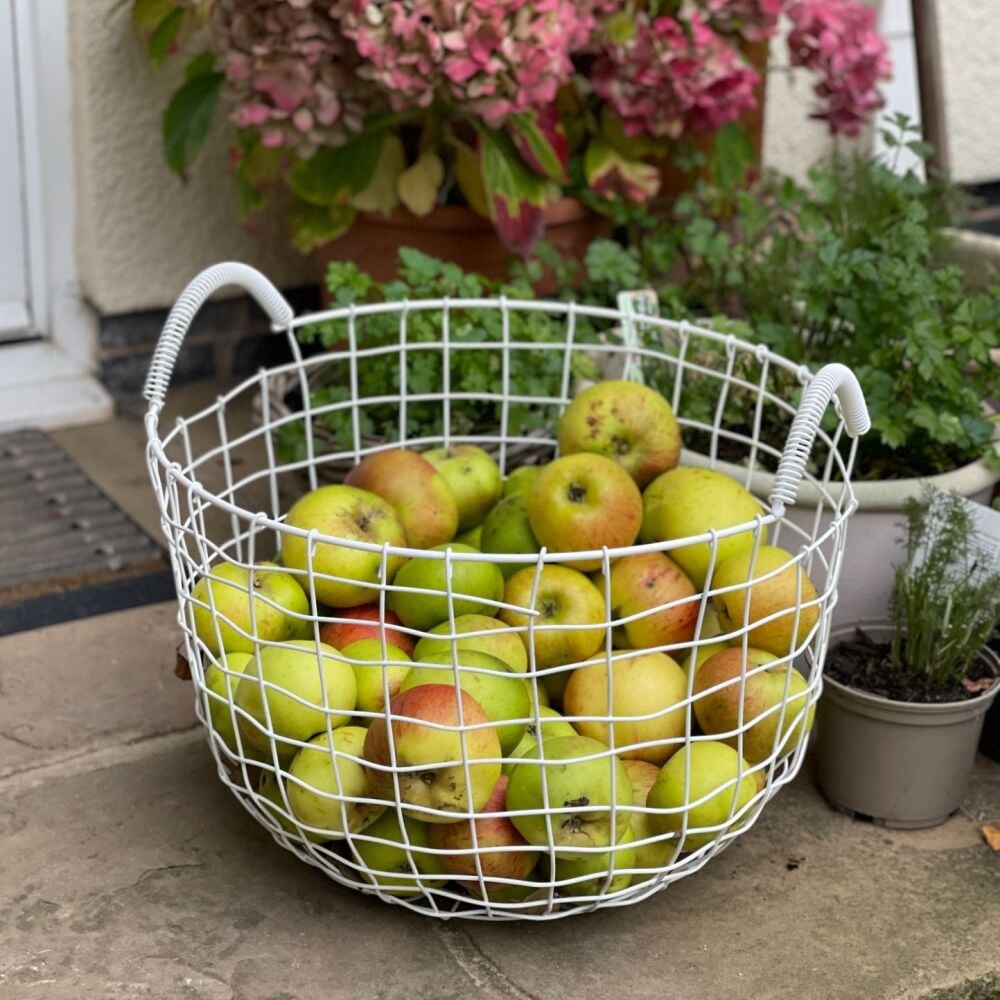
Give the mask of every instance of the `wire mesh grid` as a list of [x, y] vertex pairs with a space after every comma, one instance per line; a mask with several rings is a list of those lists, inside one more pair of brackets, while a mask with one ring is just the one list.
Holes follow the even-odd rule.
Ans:
[[[220, 778], [276, 841], [342, 884], [439, 918], [542, 920], [637, 902], [698, 869], [755, 822], [766, 802], [799, 771], [817, 698], [848, 519], [855, 506], [850, 480], [855, 449], [844, 434], [863, 432], [866, 414], [852, 375], [837, 365], [814, 376], [762, 347], [704, 327], [650, 317], [636, 337], [618, 311], [564, 303], [489, 299], [378, 303], [295, 318], [262, 276], [233, 264], [191, 284], [170, 318], [147, 384], [150, 470], [172, 556], [184, 640], [195, 686], [197, 714], [206, 727]], [[449, 544], [432, 551], [340, 531], [286, 523], [290, 500], [330, 478], [325, 473], [384, 451], [472, 443], [492, 452], [505, 476], [530, 445], [538, 462], [557, 456], [554, 425], [584, 379], [618, 377], [627, 364], [672, 404], [687, 445], [681, 464], [722, 468], [757, 495], [758, 512], [740, 524], [678, 538], [590, 550], [489, 555]], [[211, 289], [234, 279], [253, 291], [292, 344], [293, 363], [258, 373], [160, 436], [158, 422], [173, 362], [194, 311]], [[616, 607], [611, 588], [622, 568], [698, 546], [704, 554], [705, 583], [626, 613]], [[488, 352], [496, 380], [478, 392], [453, 390], [453, 381], [471, 352]], [[304, 358], [295, 333], [317, 323], [334, 336], [335, 348]], [[716, 578], [721, 554], [735, 539], [746, 558], [746, 573], [730, 583]], [[407, 626], [392, 612], [413, 599], [437, 601], [435, 619]], [[736, 665], [713, 683], [698, 682], [705, 659], [728, 648]], [[750, 588], [783, 587], [784, 602], [751, 618]], [[679, 619], [686, 624], [631, 649], [627, 630]], [[251, 396], [259, 419], [250, 431], [235, 432], [230, 413]], [[383, 360], [396, 378], [365, 395], [364, 368]], [[785, 630], [777, 652], [760, 658], [753, 645], [769, 626]], [[524, 316], [543, 317], [552, 339], [518, 339]], [[513, 392], [512, 373], [547, 371], [536, 392]], [[521, 659], [470, 655], [512, 638]], [[414, 374], [429, 357], [440, 388], [417, 385]], [[789, 431], [783, 450], [761, 433], [775, 423]], [[408, 561], [425, 572], [415, 583], [399, 581], [398, 568]], [[434, 340], [409, 337], [416, 318], [430, 322]], [[472, 580], [491, 573], [507, 581], [489, 593]], [[220, 469], [225, 485], [213, 492], [201, 481]], [[325, 399], [316, 386], [342, 382], [344, 391]], [[831, 427], [821, 421], [834, 393], [837, 416]], [[370, 645], [348, 651], [347, 637], [365, 635]], [[303, 558], [274, 564], [295, 545]], [[745, 424], [729, 426], [734, 400]], [[354, 606], [372, 609], [360, 629]], [[808, 502], [792, 507], [801, 483]], [[544, 706], [562, 701], [562, 719]]]

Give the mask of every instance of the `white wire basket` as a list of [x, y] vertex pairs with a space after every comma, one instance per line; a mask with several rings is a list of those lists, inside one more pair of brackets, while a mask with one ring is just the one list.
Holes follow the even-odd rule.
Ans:
[[[438, 918], [545, 920], [638, 902], [697, 870], [753, 825], [766, 802], [799, 771], [817, 698], [849, 517], [857, 506], [850, 483], [857, 438], [870, 424], [862, 394], [851, 370], [835, 363], [814, 374], [760, 346], [701, 326], [644, 316], [640, 332], [628, 313], [570, 303], [494, 299], [385, 302], [297, 316], [272, 284], [253, 268], [233, 263], [212, 266], [187, 286], [168, 318], [146, 382], [149, 467], [171, 553], [186, 653], [219, 778], [277, 842], [342, 885]], [[493, 452], [504, 476], [524, 457], [556, 458], [555, 424], [577, 389], [581, 357], [611, 377], [625, 373], [657, 388], [673, 407], [686, 444], [681, 464], [736, 467], [747, 490], [770, 483], [753, 517], [740, 524], [678, 539], [585, 551], [487, 555], [448, 545], [436, 551], [354, 540], [286, 524], [288, 500], [377, 451], [471, 443]], [[260, 372], [166, 431], [158, 425], [173, 366], [192, 318], [209, 295], [228, 284], [252, 294], [291, 346], [294, 362]], [[455, 623], [467, 600], [454, 581], [470, 563], [527, 566], [527, 591], [479, 602], [482, 615], [502, 618], [524, 652], [523, 670], [514, 678], [506, 664], [471, 661], [457, 640], [482, 637], [492, 628], [462, 632]], [[612, 570], [621, 561], [696, 545], [706, 546], [707, 566], [703, 589], [624, 617], [612, 607]], [[315, 557], [324, 545], [364, 555], [378, 567], [365, 596], [375, 608], [376, 660], [347, 659], [320, 637], [354, 617], [317, 601], [317, 585], [346, 581]], [[599, 638], [578, 662], [539, 655], [546, 636], [582, 631], [580, 622], [559, 624], [538, 610], [555, 567], [584, 567], [606, 610], [586, 627]], [[404, 593], [441, 597], [446, 610], [433, 635], [444, 640], [445, 656], [414, 658], [420, 668], [439, 671], [437, 708], [394, 694], [393, 666], [408, 669], [397, 648], [433, 634], [389, 619], [388, 607]], [[562, 740], [545, 735], [553, 720], [542, 707], [575, 671], [598, 671], [601, 709], [566, 714]], [[791, 572], [795, 599], [766, 617], [751, 619], [751, 600], [722, 627], [712, 617], [727, 596]], [[641, 706], [617, 704], [641, 657], [668, 656], [684, 681], [669, 699], [643, 695]], [[624, 648], [619, 636], [630, 622], [683, 609], [696, 622], [684, 639], [638, 649]], [[500, 726], [467, 692], [490, 679], [528, 692]], [[473, 350], [495, 359], [496, 383], [479, 393], [451, 391], [452, 379]], [[557, 358], [559, 375], [544, 394], [512, 394], [510, 373]], [[697, 656], [724, 648], [738, 650], [738, 669], [709, 688], [699, 690]], [[721, 544], [739, 535], [749, 558], [745, 579], [723, 585], [714, 578]], [[780, 619], [789, 627], [787, 648], [764, 665], [751, 657], [757, 628]], [[442, 590], [398, 583], [392, 570], [417, 557], [444, 568]], [[295, 333], [321, 321], [339, 330], [338, 348], [304, 358]], [[267, 572], [290, 572], [307, 597], [296, 610], [258, 584]], [[359, 372], [378, 359], [390, 359], [396, 377], [376, 395], [361, 396]], [[380, 681], [372, 706], [360, 708], [347, 673], [374, 668]], [[728, 724], [703, 729], [702, 709], [720, 692], [736, 706]], [[414, 362], [431, 356], [442, 381], [435, 391], [413, 391]], [[517, 339], [525, 316], [544, 317], [559, 333], [544, 341]], [[417, 407], [436, 417], [435, 433], [413, 438], [406, 415]], [[274, 568], [289, 540], [305, 542], [304, 566]], [[337, 400], [317, 401], [312, 391], [321, 376], [347, 385]], [[396, 434], [368, 435], [369, 415], [397, 414]], [[431, 320], [437, 339], [413, 341], [407, 332], [417, 316]], [[253, 401], [259, 419], [250, 431], [236, 432], [233, 416]], [[776, 421], [791, 425], [782, 450], [760, 435]], [[753, 700], [764, 672], [778, 692], [763, 709]], [[268, 622], [270, 609], [282, 609], [295, 628], [277, 635]], [[781, 566], [757, 560], [765, 543], [786, 550]], [[734, 430], [723, 418], [736, 401], [748, 418]], [[291, 427], [297, 432], [298, 453], [290, 458], [281, 448]], [[793, 508], [803, 480], [817, 501]], [[224, 486], [209, 490], [203, 482], [221, 470]], [[697, 413], [685, 412], [694, 389], [701, 403]], [[665, 789], [657, 798], [644, 791], [654, 781]], [[837, 421], [822, 425], [832, 400]]]

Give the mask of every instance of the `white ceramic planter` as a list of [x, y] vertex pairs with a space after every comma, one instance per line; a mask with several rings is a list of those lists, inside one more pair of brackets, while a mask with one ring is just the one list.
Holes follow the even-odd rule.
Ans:
[[[832, 619], [834, 625], [888, 617], [894, 568], [904, 557], [903, 537], [905, 529], [903, 507], [907, 500], [920, 496], [925, 483], [938, 490], [952, 491], [978, 502], [988, 502], [997, 475], [980, 460], [947, 473], [926, 478], [852, 483], [859, 508], [848, 523], [846, 544], [839, 586], [839, 597]], [[804, 480], [795, 507], [788, 509], [788, 519], [811, 532], [820, 495], [815, 486]], [[773, 486], [774, 475], [761, 471], [750, 474], [748, 488], [757, 496], [766, 500]], [[713, 466], [742, 482], [747, 482], [747, 469], [718, 460]], [[681, 461], [685, 464], [707, 466], [711, 464], [705, 456], [684, 450]]]

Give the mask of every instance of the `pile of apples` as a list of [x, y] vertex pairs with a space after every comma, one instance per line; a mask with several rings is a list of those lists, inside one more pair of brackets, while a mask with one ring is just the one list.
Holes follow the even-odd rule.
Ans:
[[[279, 561], [248, 567], [223, 561], [193, 587], [189, 608], [204, 656], [208, 720], [230, 763], [257, 784], [255, 802], [286, 830], [338, 853], [357, 881], [375, 882], [386, 894], [414, 895], [455, 882], [476, 900], [521, 901], [544, 884], [567, 896], [607, 895], [652, 877], [680, 854], [702, 848], [750, 820], [768, 771], [804, 740], [813, 719], [806, 679], [791, 666], [819, 619], [816, 590], [796, 558], [767, 542], [760, 503], [736, 481], [717, 471], [678, 465], [682, 439], [672, 408], [656, 391], [635, 383], [609, 380], [584, 389], [567, 407], [556, 428], [560, 456], [546, 465], [516, 468], [505, 480], [491, 455], [470, 444], [424, 452], [396, 448], [367, 455], [340, 484], [325, 485], [303, 496], [288, 510]], [[635, 544], [673, 542], [710, 533], [709, 540], [633, 551]], [[319, 538], [368, 543], [357, 548]]]

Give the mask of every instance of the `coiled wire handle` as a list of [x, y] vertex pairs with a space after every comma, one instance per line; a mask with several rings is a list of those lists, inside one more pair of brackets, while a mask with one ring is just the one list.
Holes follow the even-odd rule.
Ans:
[[842, 364], [832, 363], [821, 368], [805, 387], [799, 408], [792, 425], [779, 464], [769, 501], [772, 513], [777, 517], [783, 517], [786, 506], [794, 504], [811, 450], [823, 416], [832, 398], [836, 395], [848, 435], [853, 438], [863, 435], [870, 429], [871, 423], [861, 386], [851, 369]]
[[273, 284], [258, 270], [239, 262], [225, 262], [211, 266], [202, 272], [187, 285], [170, 312], [154, 353], [142, 394], [152, 409], [159, 410], [162, 406], [178, 354], [193, 317], [209, 296], [222, 287], [229, 285], [239, 285], [249, 293], [269, 316], [275, 328], [284, 328], [295, 318], [292, 308]]

